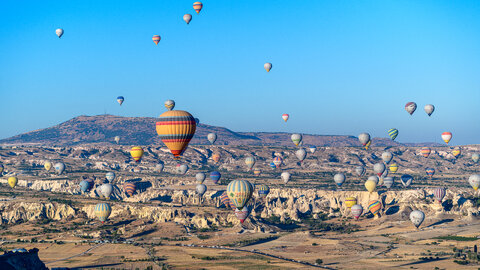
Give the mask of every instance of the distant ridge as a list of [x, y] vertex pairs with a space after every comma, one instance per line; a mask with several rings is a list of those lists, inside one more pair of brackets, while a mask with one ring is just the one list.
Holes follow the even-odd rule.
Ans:
[[[7, 145], [13, 144], [19, 145], [33, 144], [55, 146], [66, 146], [97, 143], [114, 143], [114, 136], [120, 136], [120, 145], [163, 145], [156, 133], [155, 124], [158, 118], [148, 117], [125, 117], [109, 115], [86, 116], [82, 115], [52, 127], [33, 131], [0, 140], [0, 144]], [[235, 132], [223, 127], [212, 126], [200, 123], [197, 127], [196, 134], [190, 143], [195, 144], [209, 144], [206, 138], [208, 133], [215, 132], [218, 136], [217, 145], [254, 145], [291, 146], [290, 133], [274, 132]], [[329, 146], [359, 146], [358, 140], [355, 136], [341, 135], [321, 135], [303, 134], [304, 145]], [[371, 145], [378, 146], [396, 146], [403, 145], [386, 138], [374, 138]], [[440, 145], [433, 143], [423, 144], [404, 144], [411, 146]]]

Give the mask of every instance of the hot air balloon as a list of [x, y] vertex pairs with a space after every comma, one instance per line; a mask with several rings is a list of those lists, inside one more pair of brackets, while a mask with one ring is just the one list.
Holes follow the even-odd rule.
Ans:
[[414, 102], [409, 102], [405, 105], [405, 109], [411, 116], [414, 113], [417, 107], [417, 104]]
[[346, 178], [344, 174], [342, 173], [338, 173], [334, 175], [334, 181], [338, 187], [341, 187], [345, 181]]
[[154, 35], [152, 38], [152, 40], [157, 46], [159, 42], [160, 42], [161, 38], [159, 35]]
[[376, 175], [372, 175], [370, 176], [369, 176], [367, 180], [371, 180], [372, 181], [376, 183], [374, 184], [378, 184], [379, 180], [379, 177]]
[[303, 161], [305, 158], [307, 154], [306, 150], [303, 148], [298, 149], [295, 153], [296, 157], [301, 161], [299, 162], [303, 162]]
[[1, 176], [4, 170], [4, 168], [3, 164], [0, 164], [0, 174]]
[[457, 159], [461, 154], [461, 148], [459, 147], [455, 147], [452, 152], [452, 155]]
[[442, 140], [447, 144], [448, 144], [452, 137], [452, 133], [450, 132], [443, 132], [441, 136]]
[[404, 187], [408, 187], [411, 183], [413, 179], [413, 177], [411, 175], [405, 174], [401, 176], [401, 181]]
[[58, 175], [60, 175], [64, 172], [65, 168], [65, 164], [61, 162], [59, 162], [55, 164], [54, 167], [54, 168]]
[[425, 170], [427, 177], [428, 175], [431, 179], [435, 173], [435, 169], [433, 168], [426, 168]]
[[15, 188], [16, 184], [17, 186], [18, 181], [17, 177], [13, 176], [12, 176], [8, 178], [7, 181], [9, 185], [11, 188]]
[[216, 163], [218, 163], [221, 157], [220, 153], [217, 152], [217, 153], [212, 154], [212, 160]]
[[392, 163], [389, 167], [390, 172], [395, 173], [397, 172], [399, 167], [398, 166], [396, 163]]
[[199, 194], [199, 196], [203, 196], [203, 195], [207, 190], [207, 186], [204, 184], [197, 184], [196, 189], [197, 194]]
[[398, 129], [394, 128], [392, 128], [388, 130], [388, 134], [392, 140], [395, 140], [398, 135], [399, 131], [398, 133]]
[[118, 136], [116, 136], [115, 135], [114, 140], [116, 143], [117, 145], [119, 143], [120, 139], [120, 137]]
[[428, 147], [423, 147], [421, 150], [421, 154], [426, 158], [428, 158], [431, 152], [431, 149]]
[[247, 156], [245, 159], [245, 164], [247, 165], [247, 169], [250, 170], [252, 169], [255, 163], [255, 158], [252, 156]]
[[255, 176], [259, 176], [261, 173], [262, 172], [258, 169], [256, 169], [253, 171], [254, 175]]
[[287, 122], [289, 118], [289, 114], [284, 114], [283, 113], [282, 118], [285, 122]]
[[125, 182], [123, 186], [123, 187], [125, 191], [128, 195], [130, 197], [134, 196], [133, 195], [136, 191], [136, 184], [133, 182]]
[[360, 142], [361, 142], [363, 146], [366, 146], [370, 141], [370, 135], [367, 133], [362, 133], [358, 135], [358, 138]]
[[113, 172], [107, 172], [106, 175], [106, 179], [110, 182], [112, 182], [115, 178], [115, 173]]
[[200, 122], [199, 118], [194, 118], [197, 126], [198, 124], [199, 126]]
[[51, 167], [52, 167], [52, 163], [49, 161], [47, 161], [44, 163], [44, 167], [46, 171], [50, 171]]
[[157, 163], [155, 167], [158, 172], [162, 172], [164, 168], [164, 164], [162, 163]]
[[235, 214], [236, 216], [240, 221], [243, 224], [246, 218], [249, 216], [250, 212], [249, 208], [246, 206], [241, 209], [242, 210], [236, 209], [235, 210]]
[[172, 100], [166, 100], [164, 103], [165, 108], [169, 111], [173, 110], [175, 106], [175, 102]]
[[222, 204], [224, 204], [226, 208], [229, 208], [231, 206], [231, 202], [226, 192], [223, 192], [221, 196], [220, 195], [220, 200]]
[[193, 5], [193, 7], [197, 14], [199, 14], [202, 9], [203, 5], [201, 2], [194, 2]]
[[271, 70], [272, 66], [272, 64], [267, 62], [267, 63], [264, 64], [264, 69], [268, 72]]
[[186, 174], [186, 173], [188, 170], [188, 166], [185, 164], [177, 164], [176, 170], [178, 174]]
[[387, 177], [383, 178], [383, 185], [388, 189], [392, 187], [394, 183], [394, 178], [392, 177]]
[[299, 145], [302, 140], [302, 135], [300, 134], [292, 134], [291, 137], [292, 142], [297, 146], [299, 146]]
[[480, 174], [474, 174], [470, 176], [468, 180], [469, 183], [475, 191], [477, 191], [479, 186], [480, 186]]
[[216, 184], [218, 183], [221, 177], [221, 174], [217, 171], [213, 171], [212, 173], [211, 171], [210, 177], [212, 181]]
[[381, 202], [377, 200], [372, 200], [374, 201], [370, 201], [368, 207], [369, 210], [374, 216], [378, 216], [379, 211], [381, 210], [382, 206]]
[[214, 133], [209, 133], [207, 136], [208, 141], [213, 145], [217, 139], [217, 135]]
[[371, 144], [371, 140], [370, 141], [369, 140], [365, 146], [365, 149], [368, 150]]
[[480, 155], [477, 153], [473, 153], [471, 157], [473, 162], [475, 163], [479, 163], [478, 162], [480, 158]]
[[118, 96], [117, 98], [117, 102], [118, 102], [120, 106], [122, 105], [124, 101], [124, 97], [122, 96]]
[[434, 192], [434, 196], [436, 200], [440, 203], [441, 203], [446, 194], [446, 189], [442, 187], [439, 187], [435, 188]]
[[259, 197], [264, 198], [262, 197], [266, 197], [269, 194], [270, 190], [268, 186], [264, 184], [261, 184], [258, 188], [258, 193]]
[[81, 191], [85, 193], [85, 192], [89, 192], [93, 187], [94, 185], [94, 181], [91, 179], [84, 179], [86, 180], [82, 180], [79, 184]]
[[110, 198], [110, 194], [111, 195], [113, 190], [113, 186], [111, 184], [107, 183], [100, 185], [100, 191], [103, 196], [108, 199]]
[[356, 167], [355, 168], [355, 172], [358, 176], [362, 176], [364, 175], [366, 170], [365, 169], [363, 166], [358, 166]]
[[367, 180], [364, 185], [365, 185], [365, 187], [369, 193], [373, 193], [371, 192], [375, 191], [376, 187], [376, 182], [372, 180]]
[[424, 109], [428, 116], [432, 116], [430, 115], [434, 112], [435, 108], [434, 105], [430, 104], [426, 104], [428, 105], [425, 105]]
[[425, 215], [422, 211], [416, 210], [415, 210], [410, 213], [410, 219], [413, 224], [418, 228], [422, 223], [424, 221]]
[[279, 168], [282, 164], [283, 161], [281, 157], [277, 156], [273, 159], [273, 162], [276, 168]]
[[181, 154], [182, 154], [188, 145], [195, 133], [196, 127], [196, 123], [192, 115], [185, 111], [174, 110], [165, 112], [161, 116], [160, 114], [159, 120], [156, 124], [156, 130], [161, 139], [170, 150], [176, 159], [179, 159]]
[[190, 14], [185, 14], [183, 17], [183, 19], [187, 24], [188, 25], [192, 19], [192, 15]]
[[102, 223], [102, 224], [107, 220], [110, 215], [112, 210], [109, 204], [107, 203], [100, 203], [96, 205], [94, 209], [94, 212], [97, 217]]
[[282, 172], [281, 175], [281, 179], [283, 180], [284, 184], [287, 184], [290, 179], [291, 175], [289, 172]]
[[357, 199], [354, 197], [347, 197], [345, 200], [345, 206], [346, 204], [347, 208], [351, 208], [352, 206], [357, 204]]
[[312, 145], [312, 146], [309, 147], [309, 150], [313, 155], [316, 151], [317, 147]]
[[276, 169], [277, 168], [274, 162], [272, 162], [269, 164], [272, 169]]
[[144, 149], [143, 151], [142, 147], [136, 146], [131, 148], [130, 153], [132, 157], [137, 163], [140, 162], [143, 155], [144, 153]]
[[203, 184], [204, 181], [206, 177], [205, 173], [200, 172], [196, 174], [195, 177], [197, 181], [198, 184]]
[[382, 160], [387, 164], [391, 163], [390, 162], [393, 158], [393, 154], [391, 152], [385, 151], [387, 152], [383, 152], [381, 158], [382, 156]]
[[237, 209], [241, 210], [246, 204], [251, 197], [253, 192], [253, 187], [251, 183], [245, 180], [235, 180], [231, 182], [230, 182], [227, 187], [227, 194], [229, 198], [233, 203]]
[[384, 172], [386, 168], [384, 164], [382, 163], [376, 163], [375, 165], [374, 163], [373, 169], [376, 174], [380, 177]]
[[363, 207], [360, 205], [356, 204], [351, 207], [351, 212], [355, 219], [358, 220], [361, 215], [362, 215], [363, 211]]
[[64, 32], [65, 31], [61, 28], [59, 28], [55, 30], [56, 35], [60, 38], [61, 38]]

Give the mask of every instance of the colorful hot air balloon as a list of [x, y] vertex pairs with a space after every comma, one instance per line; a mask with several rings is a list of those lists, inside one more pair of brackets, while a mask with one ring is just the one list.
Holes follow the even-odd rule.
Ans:
[[452, 137], [452, 133], [450, 132], [443, 132], [441, 136], [442, 140], [447, 144], [448, 144]]
[[185, 14], [183, 17], [183, 19], [187, 24], [188, 25], [192, 19], [192, 15], [190, 14]]
[[374, 201], [370, 201], [368, 207], [369, 210], [374, 216], [378, 216], [379, 211], [381, 210], [382, 206], [381, 202], [377, 200], [372, 200]]
[[417, 104], [414, 102], [409, 102], [405, 105], [405, 109], [411, 116], [414, 113], [417, 107]]
[[289, 118], [289, 114], [284, 114], [283, 113], [282, 118], [285, 122], [287, 122]]
[[120, 137], [118, 136], [116, 136], [115, 135], [114, 140], [116, 143], [117, 145], [119, 143], [120, 139]]
[[282, 172], [281, 175], [281, 179], [283, 180], [284, 184], [287, 184], [290, 179], [291, 175], [289, 172]]
[[292, 142], [297, 146], [299, 146], [299, 145], [302, 140], [302, 135], [300, 134], [292, 134], [291, 137]]
[[207, 190], [207, 186], [204, 184], [197, 184], [196, 189], [197, 194], [199, 194], [199, 196], [203, 196], [203, 195]]
[[398, 135], [399, 131], [398, 133], [398, 129], [394, 128], [392, 128], [388, 130], [388, 134], [392, 140], [395, 140]]
[[392, 177], [384, 177], [383, 180], [383, 185], [388, 189], [392, 187], [394, 183], [394, 178]]
[[391, 152], [385, 151], [387, 152], [383, 152], [381, 158], [382, 156], [382, 160], [387, 164], [391, 163], [390, 162], [393, 158], [393, 154]]
[[380, 177], [384, 172], [386, 168], [386, 166], [382, 163], [376, 163], [375, 165], [374, 163], [373, 169], [376, 174]]
[[235, 214], [236, 216], [240, 221], [243, 224], [247, 217], [249, 216], [250, 212], [249, 208], [246, 206], [239, 210], [240, 209], [235, 209]]
[[218, 163], [221, 157], [220, 153], [217, 152], [217, 153], [212, 154], [212, 160], [216, 163]]
[[404, 187], [408, 187], [411, 183], [413, 179], [413, 177], [411, 175], [405, 174], [401, 176], [401, 181]]
[[358, 176], [362, 176], [364, 175], [366, 170], [365, 169], [363, 166], [358, 166], [356, 167], [355, 168], [355, 172]]
[[282, 164], [283, 161], [281, 157], [277, 156], [273, 159], [273, 162], [275, 166], [275, 168], [279, 168]]
[[255, 158], [252, 156], [247, 156], [245, 159], [245, 164], [247, 165], [247, 169], [248, 171], [252, 169], [255, 163]]
[[431, 179], [435, 173], [435, 169], [433, 168], [426, 168], [425, 170], [427, 177], [428, 175]]
[[103, 196], [108, 199], [109, 199], [113, 191], [113, 186], [111, 184], [107, 183], [100, 185], [100, 191]]
[[303, 148], [298, 149], [295, 153], [296, 157], [301, 161], [299, 162], [303, 162], [303, 161], [305, 158], [307, 154], [306, 150]]
[[137, 163], [140, 162], [143, 155], [144, 153], [144, 149], [143, 151], [142, 147], [136, 146], [131, 148], [130, 153], [132, 157]]
[[431, 152], [431, 149], [428, 147], [423, 147], [421, 150], [421, 154], [426, 158], [428, 158]]
[[410, 219], [413, 224], [418, 228], [422, 223], [424, 221], [425, 215], [422, 211], [416, 210], [415, 210], [410, 213]]
[[258, 192], [259, 197], [261, 197], [261, 198], [265, 197], [269, 194], [270, 190], [268, 186], [264, 184], [261, 184], [258, 188], [257, 192]]
[[52, 167], [52, 163], [49, 161], [47, 161], [44, 163], [44, 167], [46, 171], [50, 171], [51, 167]]
[[253, 171], [254, 175], [255, 176], [259, 176], [261, 173], [262, 172], [258, 169], [256, 169]]
[[217, 135], [214, 133], [209, 133], [207, 136], [208, 141], [213, 145], [217, 139]]
[[351, 207], [351, 212], [355, 219], [358, 220], [361, 215], [362, 215], [363, 211], [363, 207], [360, 205], [356, 204]]
[[371, 140], [370, 141], [369, 140], [365, 146], [365, 149], [368, 150], [371, 144]]
[[213, 182], [213, 183], [217, 184], [219, 181], [221, 177], [221, 174], [217, 171], [213, 171], [212, 173], [211, 171], [210, 177]]
[[222, 204], [224, 204], [226, 208], [229, 208], [231, 206], [231, 202], [226, 192], [223, 192], [221, 196], [220, 195], [220, 200]]
[[125, 191], [128, 195], [130, 197], [134, 196], [133, 195], [136, 191], [136, 186], [135, 182], [125, 182], [123, 186], [123, 187]]
[[425, 105], [424, 109], [428, 116], [432, 116], [430, 115], [434, 112], [435, 108], [434, 105], [430, 104], [426, 104], [428, 105]]
[[352, 206], [357, 204], [357, 199], [354, 197], [347, 197], [345, 200], [345, 206], [346, 204], [347, 208], [351, 208]]
[[398, 166], [396, 163], [391, 163], [393, 164], [389, 165], [389, 168], [390, 172], [395, 173], [397, 172], [399, 167]]
[[193, 5], [193, 7], [197, 14], [199, 14], [202, 9], [203, 5], [201, 2], [194, 2]]
[[446, 189], [442, 187], [439, 187], [435, 188], [434, 192], [434, 196], [436, 200], [440, 203], [441, 203], [446, 194]]
[[159, 42], [160, 42], [161, 38], [159, 35], [154, 35], [152, 38], [152, 40], [157, 46]]
[[195, 177], [198, 184], [203, 184], [204, 181], [206, 177], [205, 173], [200, 172], [196, 174]]
[[241, 210], [246, 204], [251, 197], [253, 192], [253, 187], [251, 183], [245, 180], [235, 180], [231, 182], [230, 182], [227, 187], [227, 194], [229, 198], [233, 203], [237, 209]]
[[185, 111], [171, 110], [173, 111], [168, 111], [159, 116], [159, 120], [156, 124], [156, 130], [161, 139], [170, 150], [176, 159], [179, 159], [181, 154], [182, 154], [188, 145], [195, 133], [196, 127], [196, 123], [192, 115]]
[[367, 180], [364, 185], [365, 185], [365, 187], [369, 193], [373, 193], [371, 192], [375, 191], [377, 183], [375, 181], [371, 180]]
[[90, 191], [93, 187], [94, 185], [94, 181], [91, 179], [84, 179], [86, 180], [82, 180], [79, 184], [81, 191], [85, 193]]
[[165, 108], [169, 111], [173, 110], [175, 106], [175, 101], [171, 100], [166, 100], [164, 103]]
[[470, 176], [468, 180], [469, 183], [475, 191], [477, 191], [479, 186], [480, 186], [480, 174], [474, 174]]
[[479, 163], [478, 162], [480, 159], [480, 155], [477, 153], [473, 153], [471, 157], [473, 162], [475, 163]]
[[264, 69], [268, 72], [271, 70], [272, 66], [272, 64], [268, 62], [264, 64]]
[[12, 176], [8, 178], [7, 181], [9, 185], [11, 188], [15, 188], [16, 184], [17, 186], [18, 181], [17, 177], [13, 176]]
[[97, 217], [102, 223], [102, 224], [107, 220], [110, 215], [112, 210], [109, 204], [107, 203], [100, 203], [96, 205], [94, 209], [94, 212]]
[[358, 138], [360, 142], [361, 142], [363, 146], [366, 146], [370, 141], [370, 135], [367, 133], [362, 133], [358, 135]]
[[64, 32], [65, 31], [61, 28], [59, 28], [55, 30], [56, 35], [60, 38], [61, 38]]
[[312, 146], [309, 147], [309, 150], [313, 155], [316, 151], [317, 147], [312, 145]]
[[117, 102], [118, 102], [120, 106], [122, 105], [124, 101], [124, 97], [122, 96], [118, 96], [117, 98]]
[[457, 159], [461, 154], [461, 148], [459, 147], [455, 147], [452, 152], [452, 155]]
[[64, 172], [65, 168], [65, 164], [61, 162], [59, 162], [55, 164], [54, 167], [54, 168], [58, 175], [60, 175]]
[[345, 181], [346, 178], [344, 174], [342, 173], [338, 173], [334, 175], [334, 181], [338, 187], [341, 187]]

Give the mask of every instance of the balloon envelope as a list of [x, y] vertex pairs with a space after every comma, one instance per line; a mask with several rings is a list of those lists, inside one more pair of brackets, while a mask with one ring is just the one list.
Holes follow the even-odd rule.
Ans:
[[216, 184], [218, 183], [221, 177], [221, 174], [217, 171], [213, 171], [212, 173], [211, 171], [210, 177], [212, 181]]
[[113, 186], [111, 184], [107, 183], [103, 184], [100, 187], [101, 194], [106, 198], [110, 198], [111, 193], [112, 195], [113, 190]]
[[204, 196], [203, 195], [207, 190], [207, 186], [203, 184], [198, 184], [196, 187], [196, 191], [200, 196]]
[[231, 207], [232, 204], [231, 203], [230, 199], [229, 199], [227, 194], [225, 190], [220, 197], [220, 199], [221, 203], [225, 205], [226, 209], [227, 208]]
[[118, 96], [117, 98], [117, 102], [121, 105], [120, 106], [122, 105], [124, 101], [124, 97], [122, 96]]
[[434, 189], [434, 195], [436, 200], [441, 203], [446, 194], [446, 189], [442, 187], [438, 187]]
[[369, 193], [371, 193], [376, 189], [376, 185], [377, 183], [375, 181], [371, 180], [367, 180], [364, 185], [365, 185], [365, 187]]
[[261, 197], [265, 197], [269, 194], [270, 190], [268, 186], [264, 184], [262, 184], [258, 187], [258, 191], [257, 191], [259, 196]]
[[140, 162], [142, 157], [144, 153], [144, 149], [143, 151], [142, 147], [136, 146], [131, 148], [130, 153], [132, 157], [136, 162]]
[[430, 156], [431, 150], [429, 147], [423, 147], [421, 150], [421, 154], [426, 158], [428, 158], [429, 154]]
[[60, 39], [64, 33], [64, 30], [60, 28], [59, 28], [55, 30], [56, 34]]
[[387, 152], [383, 152], [382, 155], [382, 160], [387, 164], [389, 164], [393, 158], [393, 154], [391, 152], [385, 151]]
[[12, 176], [8, 178], [7, 181], [9, 185], [11, 188], [15, 188], [16, 184], [17, 186], [18, 181], [17, 177], [13, 176]]
[[377, 216], [382, 207], [382, 205], [380, 201], [376, 200], [372, 201], [370, 201], [368, 207], [369, 211], [375, 216]]
[[404, 187], [408, 187], [411, 183], [413, 179], [413, 177], [411, 175], [405, 174], [401, 176], [401, 181]]
[[480, 159], [480, 155], [477, 153], [473, 153], [472, 156], [472, 161], [476, 163], [478, 163], [478, 162]]
[[455, 147], [452, 152], [452, 155], [456, 158], [458, 158], [461, 154], [461, 148], [459, 147]]
[[399, 167], [398, 166], [396, 163], [393, 163], [389, 166], [390, 172], [395, 173], [397, 172]]
[[356, 204], [351, 207], [351, 212], [355, 219], [358, 220], [361, 215], [362, 215], [363, 211], [363, 207], [360, 205]]
[[269, 72], [271, 70], [272, 66], [272, 64], [267, 62], [267, 63], [264, 64], [264, 67], [267, 72]]
[[452, 137], [452, 133], [450, 132], [443, 132], [441, 136], [442, 140], [447, 144], [448, 144]]
[[217, 139], [217, 135], [214, 133], [209, 133], [207, 136], [208, 141], [212, 144], [214, 144]]
[[50, 171], [51, 167], [52, 167], [52, 163], [49, 161], [47, 161], [44, 163], [44, 167], [46, 171]]
[[311, 146], [310, 145], [309, 150], [313, 155], [316, 151], [317, 147], [315, 146]]
[[346, 178], [344, 174], [342, 173], [338, 173], [334, 175], [334, 181], [338, 187], [341, 187], [345, 181]]
[[115, 173], [113, 172], [107, 172], [106, 175], [106, 179], [110, 182], [112, 182], [115, 178]]
[[435, 108], [434, 105], [430, 104], [426, 104], [428, 105], [425, 105], [424, 109], [428, 116], [432, 116], [430, 115], [434, 112]]
[[427, 176], [432, 177], [433, 177], [433, 176], [435, 173], [435, 169], [433, 168], [426, 168], [425, 171]]
[[281, 157], [278, 156], [273, 159], [273, 163], [277, 169], [278, 168], [282, 165], [282, 163], [283, 161]]
[[192, 15], [190, 14], [185, 14], [183, 17], [183, 19], [187, 24], [188, 25], [192, 19]]
[[196, 174], [195, 177], [198, 184], [202, 184], [204, 181], [206, 177], [205, 173], [200, 172]]
[[345, 206], [346, 204], [347, 208], [351, 208], [352, 206], [357, 204], [357, 199], [354, 197], [347, 197], [345, 200]]
[[194, 2], [193, 5], [193, 7], [197, 14], [199, 14], [203, 7], [203, 4], [200, 2]]
[[283, 113], [282, 118], [286, 123], [289, 118], [289, 114], [284, 114]]
[[54, 166], [54, 168], [59, 175], [63, 173], [65, 169], [65, 164], [61, 162], [57, 163]]
[[231, 182], [230, 182], [227, 187], [227, 194], [232, 203], [234, 204], [236, 208], [241, 210], [249, 200], [251, 198], [253, 191], [253, 187], [250, 182], [249, 182], [245, 180], [235, 180]]
[[405, 109], [411, 116], [414, 113], [417, 107], [417, 104], [414, 102], [409, 102], [405, 105]]
[[301, 163], [304, 160], [307, 154], [306, 150], [303, 148], [298, 149], [295, 153], [296, 157], [300, 160]]
[[136, 184], [133, 182], [125, 182], [123, 186], [126, 193], [131, 197], [135, 193], [136, 189]]
[[188, 166], [185, 164], [178, 164], [177, 167], [177, 173], [182, 174], [182, 175], [186, 173], [188, 170]]
[[392, 128], [388, 130], [388, 134], [392, 140], [395, 140], [398, 135], [399, 131], [398, 133], [398, 129], [394, 128]]
[[415, 210], [410, 213], [410, 219], [413, 224], [418, 228], [422, 223], [424, 221], [425, 215], [422, 211], [416, 210]]
[[474, 174], [470, 176], [468, 180], [469, 183], [475, 191], [477, 191], [480, 185], [480, 174]]
[[235, 214], [236, 216], [240, 221], [243, 224], [246, 218], [249, 216], [250, 212], [249, 208], [246, 206], [241, 209], [242, 210], [236, 209], [235, 210]]
[[387, 189], [392, 187], [394, 183], [394, 178], [392, 177], [385, 177], [383, 180], [383, 184]]
[[161, 38], [159, 35], [154, 35], [152, 38], [152, 40], [157, 46], [159, 42], [160, 42]]
[[181, 155], [194, 135], [196, 130], [196, 124], [195, 120], [191, 114], [185, 111], [172, 110], [165, 112], [161, 115], [160, 114], [159, 120], [156, 124], [156, 129], [157, 133], [166, 146], [168, 147], [176, 159], [179, 159]]
[[169, 111], [173, 110], [175, 106], [175, 101], [171, 100], [166, 100], [164, 103], [165, 108]]
[[103, 223], [107, 220], [110, 215], [112, 210], [109, 204], [107, 203], [100, 203], [96, 205], [94, 209], [94, 212], [98, 219]]
[[289, 172], [282, 172], [281, 174], [281, 178], [286, 185], [290, 179], [291, 175]]
[[360, 142], [361, 142], [363, 146], [366, 146], [367, 144], [370, 140], [370, 135], [367, 133], [362, 133], [358, 135], [358, 138]]
[[380, 177], [382, 175], [386, 168], [384, 164], [382, 163], [376, 163], [375, 165], [374, 163], [373, 169], [376, 174]]
[[115, 136], [114, 139], [114, 141], [118, 144], [120, 140], [120, 137], [119, 136]]
[[366, 170], [365, 169], [363, 166], [358, 166], [355, 168], [355, 172], [358, 176], [362, 176], [364, 175]]
[[255, 158], [252, 156], [247, 156], [245, 159], [245, 164], [247, 165], [247, 169], [250, 170], [252, 169], [255, 163]]
[[291, 137], [292, 142], [297, 146], [299, 145], [302, 140], [302, 135], [300, 134], [292, 134]]

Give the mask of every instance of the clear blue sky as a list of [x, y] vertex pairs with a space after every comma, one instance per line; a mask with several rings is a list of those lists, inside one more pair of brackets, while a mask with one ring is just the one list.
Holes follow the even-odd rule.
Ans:
[[[0, 138], [54, 125], [79, 115], [113, 114], [127, 116], [157, 116], [165, 111], [163, 104], [166, 99], [176, 100], [176, 108], [187, 110], [204, 123], [226, 127], [236, 131], [279, 131], [324, 134], [340, 134], [357, 135], [363, 131], [383, 138], [390, 127], [397, 127], [400, 131], [398, 142], [441, 142], [440, 135], [444, 130], [453, 132], [452, 144], [480, 144], [480, 1], [204, 1], [204, 7], [199, 16], [194, 12], [191, 1], [30, 1], [2, 0], [0, 4], [0, 109], [1, 121]], [[413, 100], [420, 106], [412, 117], [408, 115], [403, 105]], [[436, 105], [436, 110], [430, 119], [423, 111], [423, 106], [429, 103]], [[186, 12], [194, 16], [189, 26], [181, 19]], [[161, 35], [162, 41], [156, 47], [151, 39], [154, 34]], [[269, 74], [263, 68], [264, 62], [273, 62], [273, 68]], [[60, 40], [55, 34], [55, 29], [61, 27], [66, 31]], [[118, 95], [125, 95], [125, 103], [121, 108], [116, 101]], [[283, 112], [292, 116], [286, 125], [281, 118]]]

